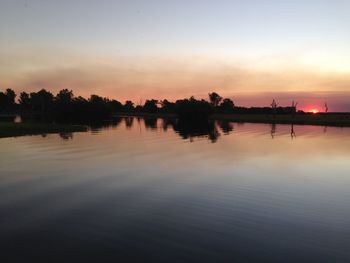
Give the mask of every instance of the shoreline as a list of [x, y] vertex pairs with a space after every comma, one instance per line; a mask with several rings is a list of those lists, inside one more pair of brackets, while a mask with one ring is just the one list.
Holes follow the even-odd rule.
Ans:
[[173, 113], [154, 113], [136, 112], [121, 112], [113, 114], [112, 119], [114, 118], [121, 117], [134, 117], [151, 118], [178, 118], [178, 115]]
[[[209, 116], [208, 120], [219, 121], [229, 121], [243, 123], [255, 123], [278, 124], [312, 125], [323, 126], [346, 127], [350, 127], [350, 113], [324, 113], [310, 114], [312, 113], [290, 115], [292, 114], [276, 114], [275, 116], [271, 114], [225, 114], [221, 113], [219, 114], [213, 114]], [[0, 138], [16, 137], [25, 136], [47, 134], [52, 134], [80, 132], [84, 132], [88, 131], [88, 127], [83, 125], [63, 124], [52, 123], [30, 122], [15, 123], [7, 121], [2, 123], [0, 120]], [[113, 115], [111, 119], [123, 117], [150, 118], [171, 118], [175, 119], [179, 117], [175, 114], [163, 113], [143, 113], [130, 112], [126, 113], [118, 113]]]
[[[350, 113], [323, 113], [311, 114], [313, 113], [297, 114], [293, 115], [289, 114], [276, 114], [275, 116], [271, 114], [243, 114], [235, 113], [229, 114], [217, 113], [209, 116], [209, 120], [227, 121], [238, 122], [257, 123], [280, 124], [289, 124], [310, 125], [333, 126], [350, 127]], [[155, 118], [175, 118], [179, 117], [175, 114], [161, 113], [118, 113], [112, 116], [115, 117], [132, 117]]]
[[18, 137], [23, 136], [27, 136], [47, 134], [71, 133], [74, 132], [85, 132], [88, 130], [87, 126], [80, 125], [60, 124], [43, 123], [29, 122], [20, 123], [8, 122], [0, 122], [0, 138]]
[[288, 114], [284, 115], [280, 114], [281, 115], [261, 114], [214, 114], [210, 116], [211, 119], [218, 120], [222, 120], [238, 122], [264, 123], [275, 124], [289, 124], [310, 125], [333, 126], [350, 127], [350, 113], [319, 113], [315, 114], [307, 113], [305, 114], [298, 114], [292, 115]]

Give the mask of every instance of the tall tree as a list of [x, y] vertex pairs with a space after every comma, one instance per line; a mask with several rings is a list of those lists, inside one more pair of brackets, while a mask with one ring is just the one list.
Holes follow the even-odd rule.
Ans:
[[31, 107], [31, 99], [29, 94], [25, 92], [21, 92], [19, 98], [19, 103], [21, 112], [22, 111], [29, 111]]
[[234, 107], [234, 103], [231, 99], [227, 98], [225, 98], [220, 105], [221, 110], [224, 112], [225, 112], [229, 113], [233, 111]]
[[150, 113], [154, 113], [158, 111], [158, 106], [157, 108], [158, 100], [150, 99], [152, 100], [146, 100], [145, 105], [144, 103], [143, 109], [144, 111]]
[[67, 104], [71, 103], [74, 97], [73, 91], [72, 90], [64, 89], [60, 91], [59, 92], [55, 98], [56, 102], [58, 102], [60, 104]]
[[5, 93], [5, 94], [7, 98], [8, 104], [9, 106], [13, 106], [15, 103], [16, 93], [11, 89], [7, 89]]
[[54, 97], [52, 93], [47, 91], [44, 89], [43, 89], [38, 92], [34, 92], [30, 94], [32, 109], [35, 111], [39, 111], [46, 114], [50, 112], [48, 111], [51, 111], [53, 106], [53, 101]]
[[214, 92], [208, 94], [209, 96], [210, 103], [215, 107], [217, 107], [220, 103], [222, 99], [222, 98], [218, 93]]
[[15, 106], [15, 100], [16, 94], [12, 89], [8, 89], [4, 92], [0, 92], [0, 110], [3, 111], [10, 111], [14, 110]]
[[134, 103], [132, 101], [128, 100], [127, 100], [124, 105], [124, 107], [123, 105], [124, 111], [129, 112], [133, 111], [134, 109]]

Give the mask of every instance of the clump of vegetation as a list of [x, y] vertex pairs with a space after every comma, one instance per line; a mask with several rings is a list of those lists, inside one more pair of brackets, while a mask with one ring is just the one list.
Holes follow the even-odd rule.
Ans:
[[123, 106], [120, 102], [101, 97], [97, 95], [91, 95], [89, 99], [86, 99], [82, 97], [75, 97], [72, 91], [67, 89], [61, 90], [55, 97], [52, 93], [43, 89], [38, 92], [33, 92], [29, 94], [25, 92], [22, 92], [19, 97], [19, 108], [22, 116], [31, 118], [40, 117], [62, 121], [90, 121], [108, 119], [114, 111], [122, 110]]
[[17, 106], [15, 102], [16, 94], [12, 89], [8, 89], [4, 92], [0, 92], [0, 113], [5, 112], [11, 112], [15, 110], [16, 110], [16, 106]]
[[223, 98], [218, 93], [214, 92], [208, 94], [208, 101], [203, 99], [199, 100], [193, 97], [178, 100], [172, 103], [166, 99], [160, 101], [154, 99], [146, 100], [144, 104], [135, 106], [133, 102], [128, 99], [124, 104], [116, 100], [103, 97], [96, 95], [91, 95], [88, 99], [78, 96], [74, 96], [73, 91], [66, 89], [59, 91], [56, 95], [44, 89], [37, 92], [33, 92], [29, 93], [25, 92], [20, 93], [17, 104], [16, 101], [16, 95], [13, 90], [8, 89], [4, 92], [0, 92], [0, 113], [19, 112], [23, 118], [36, 119], [52, 120], [64, 122], [88, 122], [105, 120], [118, 113], [157, 114], [173, 114], [184, 120], [207, 120], [210, 115], [215, 114], [231, 114], [235, 113], [244, 114], [291, 114], [296, 112], [296, 108], [294, 104], [290, 107], [278, 107], [277, 102], [270, 107], [254, 107], [250, 108], [240, 107], [236, 107], [233, 101], [229, 98]]

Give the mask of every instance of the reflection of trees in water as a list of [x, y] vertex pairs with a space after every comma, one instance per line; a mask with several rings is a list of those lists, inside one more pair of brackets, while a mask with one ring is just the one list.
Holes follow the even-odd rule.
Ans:
[[296, 134], [294, 129], [294, 125], [292, 123], [291, 128], [291, 134], [290, 132], [291, 136], [292, 139], [296, 138]]
[[[182, 139], [193, 142], [196, 137], [204, 137], [213, 143], [217, 142], [221, 134], [228, 135], [234, 131], [234, 125], [240, 126], [244, 123], [236, 123], [224, 120], [214, 121], [211, 120], [191, 121], [173, 118], [149, 118], [127, 116], [125, 117], [114, 118], [113, 121], [108, 122], [96, 123], [90, 125], [90, 129], [92, 133], [100, 133], [101, 130], [119, 126], [124, 121], [126, 129], [139, 128], [141, 133], [143, 122], [145, 128], [156, 132], [158, 128], [162, 129], [167, 132], [169, 128], [176, 132]], [[270, 126], [270, 135], [273, 140], [276, 136], [276, 131], [277, 125], [273, 123]], [[60, 137], [64, 140], [68, 140], [73, 138], [73, 133], [60, 133]], [[290, 131], [290, 135], [292, 139], [297, 138], [293, 124], [291, 124]]]
[[209, 134], [208, 132], [209, 137], [208, 137], [211, 142], [214, 143], [217, 141], [220, 136], [220, 133], [215, 124], [215, 122], [213, 122], [213, 126], [212, 129], [209, 129]]
[[216, 142], [220, 135], [220, 133], [215, 122], [213, 121], [187, 121], [179, 119], [164, 119], [163, 122], [163, 129], [166, 130], [170, 127], [184, 139], [188, 139], [192, 142], [195, 137], [207, 137], [212, 143]]
[[114, 118], [111, 123], [111, 126], [115, 128], [119, 126], [121, 124], [122, 120], [122, 118]]
[[145, 127], [149, 129], [153, 130], [157, 129], [157, 123], [158, 125], [157, 118], [144, 118]]
[[67, 140], [73, 139], [73, 133], [71, 132], [62, 132], [58, 134], [60, 135], [59, 136], [62, 138], [60, 139]]
[[222, 120], [223, 121], [218, 121], [218, 124], [225, 135], [227, 135], [231, 132], [233, 131], [234, 127], [233, 123], [228, 121]]
[[90, 126], [91, 133], [96, 134], [98, 134], [102, 129], [115, 128], [116, 128], [122, 123], [123, 119], [124, 118], [119, 117], [117, 118], [112, 118], [114, 119], [110, 121], [100, 122], [96, 122], [90, 123], [89, 128]]
[[167, 131], [169, 127], [173, 127], [173, 122], [177, 122], [177, 119], [172, 119], [174, 118], [168, 119], [170, 118], [166, 118], [162, 119], [162, 129], [165, 131]]
[[125, 124], [128, 129], [131, 129], [133, 125], [134, 119], [133, 117], [125, 117]]
[[272, 124], [271, 125], [271, 129], [270, 134], [271, 132], [271, 138], [274, 139], [276, 131], [276, 124], [274, 123]]
[[[271, 129], [270, 131], [271, 137], [273, 140], [276, 136], [276, 129], [277, 125], [273, 123], [272, 125], [271, 123]], [[290, 133], [291, 139], [297, 138], [296, 137], [296, 133], [294, 128], [294, 124], [291, 124]]]

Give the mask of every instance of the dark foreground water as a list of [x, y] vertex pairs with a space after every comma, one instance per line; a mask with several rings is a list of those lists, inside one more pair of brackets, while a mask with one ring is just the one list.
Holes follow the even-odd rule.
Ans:
[[114, 125], [81, 133], [0, 139], [0, 262], [189, 262], [350, 262], [350, 129], [309, 126], [221, 123], [191, 127], [182, 123], [127, 118], [118, 120]]

